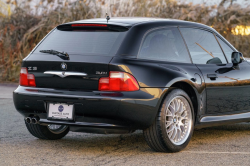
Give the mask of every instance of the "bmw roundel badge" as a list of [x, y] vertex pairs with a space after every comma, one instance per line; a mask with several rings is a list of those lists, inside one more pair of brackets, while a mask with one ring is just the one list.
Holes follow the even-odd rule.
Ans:
[[61, 112], [65, 109], [64, 108], [61, 104], [58, 108], [58, 111]]
[[67, 64], [65, 63], [61, 63], [61, 69], [63, 70], [67, 70]]

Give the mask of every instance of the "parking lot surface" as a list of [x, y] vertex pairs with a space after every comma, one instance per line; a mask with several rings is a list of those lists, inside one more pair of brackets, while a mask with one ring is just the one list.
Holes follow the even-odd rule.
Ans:
[[195, 130], [193, 137], [187, 148], [183, 151], [178, 153], [161, 153], [152, 151], [147, 145], [143, 137], [142, 131], [137, 131], [131, 134], [115, 135], [90, 134], [84, 133], [76, 133], [70, 132], [67, 136], [60, 140], [54, 141], [44, 140], [40, 140], [32, 136], [27, 130], [24, 123], [23, 117], [16, 111], [12, 101], [11, 94], [15, 87], [11, 86], [0, 86], [0, 165], [120, 165], [197, 165], [249, 165], [250, 161], [250, 123], [244, 123], [217, 127]]

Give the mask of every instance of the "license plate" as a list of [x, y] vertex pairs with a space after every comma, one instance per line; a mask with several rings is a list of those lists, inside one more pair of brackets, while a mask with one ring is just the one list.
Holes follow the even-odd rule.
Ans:
[[73, 120], [73, 105], [61, 104], [53, 104], [51, 103], [49, 104], [48, 119], [56, 119], [69, 120]]

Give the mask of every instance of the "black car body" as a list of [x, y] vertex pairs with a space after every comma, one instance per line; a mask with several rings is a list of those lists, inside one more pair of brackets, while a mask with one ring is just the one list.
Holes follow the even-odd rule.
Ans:
[[[173, 89], [182, 89], [190, 98], [194, 116], [194, 127], [199, 128], [230, 123], [248, 121], [250, 117], [250, 97], [249, 93], [250, 83], [250, 65], [234, 47], [212, 28], [198, 23], [167, 19], [141, 18], [112, 18], [107, 22], [105, 18], [78, 21], [60, 25], [50, 32], [23, 61], [22, 66], [30, 74], [34, 76], [34, 85], [19, 86], [13, 93], [13, 97], [16, 109], [25, 117], [37, 117], [34, 121], [37, 125], [45, 126], [49, 124], [67, 125], [71, 131], [102, 133], [123, 133], [132, 132], [138, 129], [147, 129], [152, 125], [158, 116], [164, 100]], [[114, 90], [100, 90], [100, 78], [109, 78], [110, 72], [126, 73], [126, 77], [133, 77], [139, 88], [132, 91]], [[48, 118], [49, 103], [61, 103], [73, 106], [73, 118], [69, 120]], [[38, 51], [51, 49], [68, 52], [69, 58], [64, 52], [51, 54]], [[159, 151], [165, 151], [158, 148], [153, 148]], [[235, 61], [230, 60], [232, 54]]]

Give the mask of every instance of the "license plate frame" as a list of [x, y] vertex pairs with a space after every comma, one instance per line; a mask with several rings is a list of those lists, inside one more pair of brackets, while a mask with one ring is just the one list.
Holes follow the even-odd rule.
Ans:
[[[47, 119], [50, 120], [55, 120], [70, 121], [74, 120], [74, 116], [75, 112], [74, 104], [60, 103], [48, 103], [47, 112]], [[61, 112], [59, 110], [59, 106], [62, 106], [62, 108], [60, 108]], [[63, 113], [68, 113], [68, 115], [66, 114]], [[54, 111], [54, 115], [53, 113]], [[54, 110], [51, 110], [52, 109]]]

